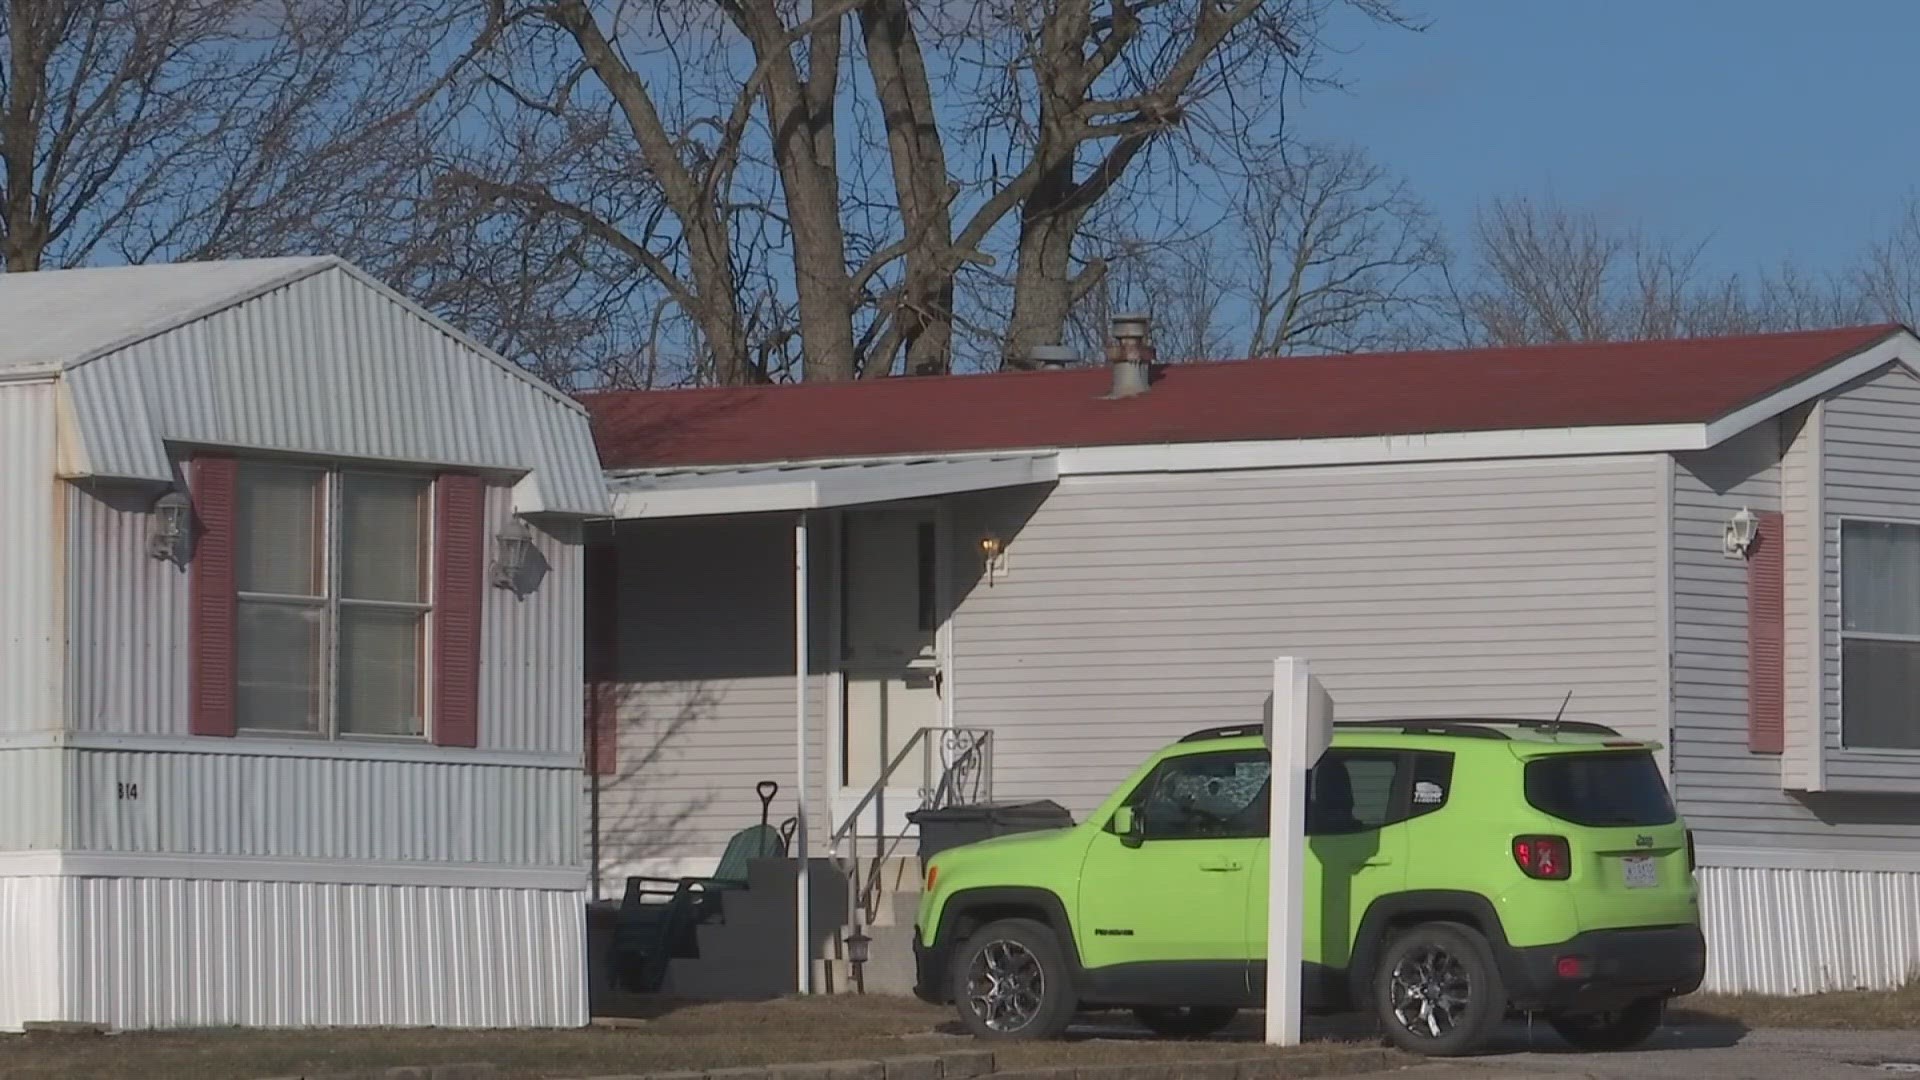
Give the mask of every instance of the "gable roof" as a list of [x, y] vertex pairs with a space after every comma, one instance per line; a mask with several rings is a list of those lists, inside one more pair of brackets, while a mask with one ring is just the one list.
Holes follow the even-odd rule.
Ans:
[[1913, 340], [1899, 325], [1887, 324], [1829, 330], [1700, 339], [1308, 357], [1165, 365], [1155, 369], [1151, 390], [1135, 398], [1108, 401], [1109, 374], [1104, 366], [986, 375], [893, 378], [864, 382], [585, 394], [603, 466], [611, 470], [681, 468], [756, 463], [1028, 449], [1323, 440], [1458, 433], [1703, 425], [1739, 418], [1758, 406], [1778, 412], [1824, 390], [1845, 362], [1895, 338]]
[[72, 269], [0, 274], [0, 353], [0, 371], [24, 368], [63, 368], [144, 337], [150, 336], [271, 288], [341, 262], [329, 257], [295, 257]]

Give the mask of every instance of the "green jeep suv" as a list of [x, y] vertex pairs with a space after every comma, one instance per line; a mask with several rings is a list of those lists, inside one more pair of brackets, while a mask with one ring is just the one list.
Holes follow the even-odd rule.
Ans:
[[[1705, 971], [1690, 834], [1677, 814], [1649, 744], [1594, 724], [1521, 720], [1413, 720], [1336, 724], [1330, 748], [1309, 775], [1304, 893], [1304, 1001], [1315, 1012], [1371, 1010], [1396, 1045], [1421, 1054], [1470, 1053], [1512, 1012], [1539, 1013], [1571, 1044], [1589, 1050], [1638, 1044], [1658, 1026], [1666, 999], [1695, 990]], [[941, 851], [929, 860], [915, 935], [918, 996], [955, 1005], [967, 1027], [982, 1037], [1034, 1038], [1058, 1035], [1078, 1010], [1129, 1009], [1158, 1033], [1194, 1036], [1210, 1033], [1264, 1000], [1268, 918], [1268, 752], [1258, 726], [1201, 730], [1154, 755], [1086, 820], [1073, 828], [1011, 835]]]

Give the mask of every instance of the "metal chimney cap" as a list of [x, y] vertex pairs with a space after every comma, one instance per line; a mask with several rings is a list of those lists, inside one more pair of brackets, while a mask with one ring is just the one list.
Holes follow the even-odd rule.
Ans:
[[1111, 334], [1117, 340], [1144, 340], [1149, 337], [1151, 328], [1151, 315], [1143, 311], [1114, 312], [1110, 318]]
[[1048, 367], [1070, 366], [1079, 360], [1079, 354], [1070, 347], [1058, 344], [1044, 344], [1031, 347], [1028, 351], [1028, 358], [1037, 365]]

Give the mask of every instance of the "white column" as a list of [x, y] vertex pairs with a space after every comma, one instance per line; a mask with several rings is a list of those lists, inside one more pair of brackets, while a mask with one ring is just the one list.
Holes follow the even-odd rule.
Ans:
[[1266, 1020], [1266, 1043], [1287, 1046], [1301, 1042], [1303, 952], [1305, 825], [1308, 772], [1324, 751], [1331, 737], [1332, 701], [1311, 674], [1305, 659], [1281, 656], [1275, 660], [1272, 699], [1265, 735], [1271, 753]]
[[796, 518], [794, 540], [795, 564], [795, 670], [797, 824], [795, 834], [795, 854], [798, 859], [796, 883], [797, 991], [803, 994], [811, 993], [810, 874], [808, 783], [808, 640], [809, 634], [808, 597], [807, 518], [803, 510]]

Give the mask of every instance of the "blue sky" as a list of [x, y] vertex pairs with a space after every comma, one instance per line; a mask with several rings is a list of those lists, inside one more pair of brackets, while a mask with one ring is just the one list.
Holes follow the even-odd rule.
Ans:
[[1891, 221], [1902, 195], [1920, 188], [1920, 142], [1913, 133], [1920, 83], [1912, 57], [1920, 32], [1920, 2], [1886, 0], [1408, 0], [1408, 10], [1432, 24], [1422, 34], [1376, 29], [1349, 15], [1333, 27], [1343, 53], [1327, 57], [1349, 88], [1312, 94], [1292, 114], [1300, 133], [1358, 143], [1382, 164], [1405, 175], [1459, 240], [1478, 203], [1495, 194], [1553, 195], [1562, 203], [1677, 239], [1709, 238], [1706, 269], [1748, 271], [1790, 256], [1807, 270], [1837, 269]]

